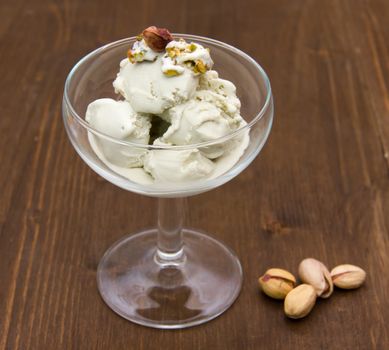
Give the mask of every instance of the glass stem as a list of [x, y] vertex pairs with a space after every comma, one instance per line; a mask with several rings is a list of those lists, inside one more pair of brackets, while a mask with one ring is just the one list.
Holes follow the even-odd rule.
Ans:
[[159, 264], [166, 265], [178, 265], [184, 262], [185, 258], [183, 248], [182, 229], [184, 217], [185, 198], [158, 198], [158, 227], [157, 250], [156, 259]]

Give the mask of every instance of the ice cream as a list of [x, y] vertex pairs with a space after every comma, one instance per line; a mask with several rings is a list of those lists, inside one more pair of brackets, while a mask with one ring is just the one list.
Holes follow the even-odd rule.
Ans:
[[193, 150], [174, 151], [168, 150], [153, 150], [147, 153], [144, 160], [144, 168], [156, 181], [163, 182], [176, 182], [191, 181], [203, 178], [208, 176], [211, 174], [215, 167], [214, 163], [203, 155], [198, 149]]
[[[192, 98], [184, 103], [175, 106], [165, 111], [161, 117], [172, 124], [163, 135], [160, 140], [165, 143], [176, 145], [186, 145], [215, 140], [228, 134], [240, 127], [245, 123], [239, 113], [240, 107], [240, 102], [235, 93], [236, 89], [234, 85], [230, 82], [219, 78], [216, 71], [207, 71], [200, 79], [200, 83]], [[207, 157], [212, 159], [220, 157], [224, 151], [225, 145], [221, 144], [212, 146], [203, 151]]]
[[193, 75], [191, 71], [187, 68], [179, 75], [168, 77], [161, 71], [162, 59], [159, 55], [154, 62], [145, 61], [141, 63], [132, 63], [127, 59], [123, 59], [120, 64], [120, 71], [113, 84], [116, 92], [121, 94], [131, 105], [135, 111], [139, 112], [155, 114], [163, 113], [167, 109], [183, 102], [191, 98], [195, 91], [198, 84], [199, 77]]
[[[167, 30], [151, 27], [144, 31], [128, 52], [128, 57], [120, 61], [120, 69], [113, 84], [116, 93], [125, 100], [100, 99], [93, 102], [88, 106], [85, 119], [95, 129], [108, 136], [135, 143], [131, 145], [117, 144], [100, 136], [88, 135], [93, 149], [102, 161], [110, 168], [133, 181], [150, 184], [155, 183], [174, 183], [191, 182], [218, 176], [231, 168], [240, 158], [248, 144], [248, 131], [230, 140], [203, 147], [184, 150], [166, 149], [170, 146], [183, 146], [216, 140], [231, 133], [246, 124], [240, 113], [240, 102], [236, 95], [236, 88], [232, 82], [219, 78], [218, 73], [212, 69], [213, 63], [209, 50], [198, 43], [188, 42], [182, 39], [174, 40]], [[136, 148], [136, 143], [143, 145], [163, 146], [165, 149], [149, 148]]]
[[[85, 118], [90, 125], [97, 130], [111, 137], [140, 144], [148, 144], [150, 136], [149, 134], [151, 126], [150, 120], [150, 116], [136, 113], [127, 101], [117, 101], [107, 98], [96, 100], [88, 105]], [[143, 165], [142, 155], [146, 152], [142, 149], [138, 149], [134, 147], [130, 148], [125, 146], [116, 144], [109, 140], [101, 137], [95, 137], [96, 143], [104, 154], [107, 160], [117, 165], [123, 166], [131, 168], [135, 167], [139, 167]]]

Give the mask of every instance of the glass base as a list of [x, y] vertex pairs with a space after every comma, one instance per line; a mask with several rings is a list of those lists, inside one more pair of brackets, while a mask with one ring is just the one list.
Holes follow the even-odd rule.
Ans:
[[99, 264], [97, 274], [98, 287], [102, 297], [111, 309], [121, 316], [135, 323], [155, 328], [170, 329], [179, 329], [201, 324], [215, 318], [226, 310], [236, 299], [240, 291], [242, 283], [242, 269], [239, 261], [235, 254], [222, 243], [215, 239], [202, 233], [183, 228], [184, 256], [178, 264], [166, 264], [161, 262], [157, 255], [157, 230], [153, 229], [129, 235], [114, 243], [105, 254]]

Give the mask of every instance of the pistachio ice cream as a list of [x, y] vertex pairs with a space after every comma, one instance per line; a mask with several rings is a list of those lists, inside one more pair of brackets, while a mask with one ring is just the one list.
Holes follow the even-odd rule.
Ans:
[[[248, 144], [248, 132], [233, 139], [204, 147], [187, 150], [175, 150], [173, 146], [184, 146], [216, 140], [231, 133], [246, 124], [240, 113], [240, 102], [236, 94], [236, 88], [232, 82], [220, 78], [216, 71], [212, 70], [213, 64], [209, 49], [197, 43], [173, 38], [167, 30], [149, 26], [128, 51], [128, 57], [121, 61], [119, 71], [113, 83], [114, 90], [118, 95], [118, 101], [107, 98], [95, 100], [88, 106], [85, 119], [96, 130], [115, 139], [131, 142], [132, 144], [115, 143], [100, 136], [89, 134], [89, 140], [93, 149], [102, 161], [110, 168], [133, 181], [145, 184], [177, 182], [181, 183], [216, 177], [227, 171], [239, 160]], [[146, 149], [144, 145], [163, 146], [162, 149], [155, 148]]]

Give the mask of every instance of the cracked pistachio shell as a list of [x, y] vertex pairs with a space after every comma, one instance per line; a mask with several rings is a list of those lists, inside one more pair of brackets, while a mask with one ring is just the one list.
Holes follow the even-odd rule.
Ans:
[[360, 287], [364, 282], [366, 278], [366, 273], [364, 270], [357, 266], [349, 264], [345, 264], [334, 267], [331, 272], [331, 275], [334, 285], [339, 288], [346, 289], [354, 289]]
[[285, 270], [277, 268], [273, 268], [266, 271], [264, 275], [260, 277], [258, 281], [260, 287], [266, 295], [275, 299], [284, 299], [289, 292], [293, 289], [296, 283], [295, 277], [289, 272]]
[[321, 262], [315, 259], [311, 258], [307, 258], [302, 261], [299, 266], [298, 270], [300, 279], [305, 283], [311, 285], [315, 288], [317, 295], [323, 298], [328, 298], [332, 294], [333, 290], [333, 284], [332, 279], [330, 273], [325, 265]]

